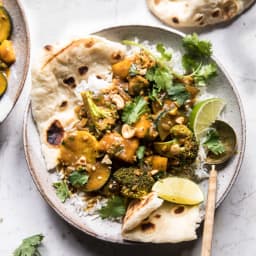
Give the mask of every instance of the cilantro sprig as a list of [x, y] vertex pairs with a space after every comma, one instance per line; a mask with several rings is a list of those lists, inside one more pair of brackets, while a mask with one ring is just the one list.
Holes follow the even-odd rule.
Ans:
[[89, 175], [87, 174], [83, 171], [76, 171], [72, 172], [69, 176], [69, 180], [72, 186], [76, 187], [80, 187], [86, 184], [89, 178]]
[[128, 124], [132, 124], [136, 122], [139, 118], [140, 116], [149, 111], [148, 104], [148, 102], [142, 97], [138, 96], [133, 101], [126, 105], [124, 109], [123, 110], [121, 118], [122, 118], [122, 121]]
[[206, 148], [215, 155], [219, 155], [225, 152], [225, 147], [223, 143], [221, 141], [219, 137], [219, 135], [216, 129], [212, 128], [211, 127], [207, 133], [206, 138], [204, 143], [203, 143]]
[[210, 42], [203, 40], [199, 40], [198, 36], [194, 33], [183, 38], [183, 46], [185, 50], [185, 53], [182, 58], [182, 64], [188, 75], [194, 78], [195, 85], [200, 87], [201, 86], [206, 86], [208, 80], [216, 76], [217, 72], [217, 67], [215, 63], [209, 63], [209, 59], [212, 54], [212, 46]]
[[70, 196], [70, 193], [67, 185], [65, 181], [59, 181], [61, 182], [57, 182], [53, 183], [53, 187], [56, 189], [56, 193], [59, 198], [63, 204]]
[[172, 100], [176, 102], [179, 106], [182, 106], [185, 102], [187, 100], [190, 98], [190, 95], [186, 89], [184, 85], [185, 84], [180, 83], [176, 83], [175, 85], [171, 87], [168, 91], [168, 94]]
[[156, 66], [148, 70], [146, 74], [146, 79], [147, 79], [151, 82], [153, 82], [153, 89], [154, 87], [159, 94], [161, 91], [165, 91], [164, 92], [169, 90], [173, 84], [173, 76], [169, 69], [166, 67], [165, 67], [157, 65]]
[[112, 219], [124, 216], [124, 215], [126, 211], [126, 203], [124, 198], [117, 196], [113, 196], [112, 198], [108, 199], [107, 204], [97, 211], [102, 219], [107, 219], [105, 218]]
[[139, 161], [143, 160], [145, 152], [146, 147], [145, 146], [141, 146], [137, 149], [136, 154], [137, 158]]
[[199, 40], [198, 35], [195, 33], [193, 33], [193, 34], [185, 36], [183, 39], [183, 43], [182, 44], [187, 53], [192, 56], [198, 58], [205, 58], [203, 57], [209, 58], [212, 54], [212, 44], [208, 41], [203, 40]]
[[42, 234], [37, 234], [35, 235], [34, 235], [24, 239], [23, 240], [20, 246], [13, 252], [13, 256], [39, 256], [41, 255], [39, 251], [38, 252], [38, 247], [39, 247], [44, 237]]
[[171, 52], [166, 50], [166, 49], [162, 43], [158, 43], [160, 44], [157, 44], [156, 49], [161, 55], [161, 60], [166, 61], [170, 61], [172, 57], [172, 53]]

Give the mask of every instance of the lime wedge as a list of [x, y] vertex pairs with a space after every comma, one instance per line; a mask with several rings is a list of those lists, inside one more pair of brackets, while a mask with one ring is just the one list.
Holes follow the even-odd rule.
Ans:
[[223, 109], [225, 105], [225, 103], [223, 99], [219, 98], [212, 98], [200, 102], [195, 105], [190, 115], [189, 120], [191, 129], [193, 130], [196, 138], [199, 141], [202, 136], [206, 130], [207, 129], [213, 124], [220, 114]]
[[153, 186], [152, 191], [156, 192], [160, 198], [161, 198], [167, 201], [179, 204], [191, 205], [195, 205], [201, 203], [204, 199], [203, 193], [198, 185], [190, 180], [184, 178], [174, 177], [167, 177], [167, 178], [157, 181]]

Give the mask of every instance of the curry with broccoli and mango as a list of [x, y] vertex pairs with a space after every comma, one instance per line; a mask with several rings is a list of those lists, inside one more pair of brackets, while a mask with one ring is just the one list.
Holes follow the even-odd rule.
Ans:
[[192, 131], [189, 126], [188, 119], [189, 113], [196, 101], [196, 97], [200, 91], [200, 86], [204, 86], [210, 78], [216, 75], [216, 65], [207, 61], [211, 54], [211, 46], [209, 42], [200, 41], [195, 34], [183, 38], [185, 53], [182, 59], [185, 74], [178, 74], [170, 67], [171, 53], [161, 44], [156, 45], [156, 53], [152, 53], [144, 46], [132, 41], [124, 41], [125, 45], [136, 46], [139, 50], [112, 66], [112, 84], [109, 88], [102, 90], [98, 93], [88, 90], [81, 93], [83, 103], [77, 107], [76, 111], [79, 121], [72, 130], [66, 132], [61, 144], [58, 170], [64, 173], [64, 180], [58, 184], [58, 188], [63, 187], [67, 188], [73, 192], [80, 191], [95, 195], [100, 195], [115, 200], [120, 197], [122, 202], [134, 198], [141, 198], [149, 193], [153, 185], [158, 179], [173, 175], [194, 179], [195, 164], [198, 154], [199, 146]]
[[0, 3], [0, 98], [4, 94], [8, 86], [8, 77], [10, 66], [15, 62], [16, 58], [12, 41], [10, 40], [12, 32], [12, 21], [10, 16], [7, 10]]

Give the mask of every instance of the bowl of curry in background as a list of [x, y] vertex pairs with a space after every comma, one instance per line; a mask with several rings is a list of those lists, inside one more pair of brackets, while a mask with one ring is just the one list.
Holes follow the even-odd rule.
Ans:
[[0, 123], [4, 121], [13, 108], [20, 95], [23, 88], [29, 66], [30, 46], [29, 34], [23, 10], [18, 1], [14, 0], [2, 1], [0, 0]]

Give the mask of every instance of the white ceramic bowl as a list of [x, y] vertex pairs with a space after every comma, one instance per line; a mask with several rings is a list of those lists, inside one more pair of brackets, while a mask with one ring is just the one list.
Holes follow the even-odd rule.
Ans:
[[29, 34], [23, 10], [17, 0], [8, 0], [3, 1], [3, 5], [8, 11], [11, 17], [13, 24], [13, 29], [11, 39], [13, 42], [16, 54], [16, 62], [11, 66], [11, 70], [10, 75], [8, 78], [8, 86], [7, 90], [4, 95], [0, 99], [0, 125], [2, 123], [11, 111], [15, 104], [18, 99], [23, 87], [26, 77], [29, 65], [30, 51], [30, 45]]

